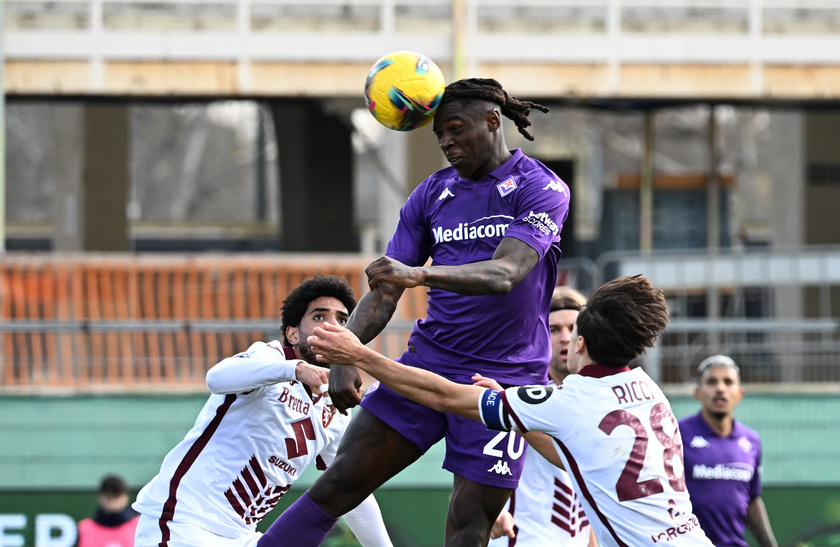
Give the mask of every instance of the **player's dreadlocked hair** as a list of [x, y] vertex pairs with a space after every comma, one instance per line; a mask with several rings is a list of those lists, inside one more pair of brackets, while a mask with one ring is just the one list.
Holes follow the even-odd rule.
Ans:
[[509, 95], [495, 79], [475, 78], [469, 78], [456, 81], [446, 86], [441, 105], [451, 100], [458, 99], [474, 99], [492, 102], [500, 106], [502, 114], [513, 121], [521, 134], [527, 139], [533, 141], [534, 137], [525, 128], [532, 124], [528, 117], [532, 108], [545, 113], [550, 110], [546, 107], [536, 103], [517, 99]]
[[356, 308], [356, 301], [352, 289], [344, 279], [334, 275], [327, 276], [319, 274], [303, 282], [289, 293], [283, 303], [281, 318], [284, 344], [290, 345], [285, 333], [286, 326], [298, 327], [311, 302], [321, 297], [333, 297], [339, 300], [347, 309], [350, 314]]

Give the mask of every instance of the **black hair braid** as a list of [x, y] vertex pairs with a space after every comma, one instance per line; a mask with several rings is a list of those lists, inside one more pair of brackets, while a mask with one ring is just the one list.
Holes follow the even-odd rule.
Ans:
[[533, 102], [517, 99], [509, 95], [495, 79], [481, 78], [470, 78], [456, 81], [446, 86], [442, 103], [452, 99], [474, 99], [492, 102], [500, 106], [502, 114], [513, 121], [521, 134], [531, 142], [535, 138], [525, 129], [532, 124], [528, 117], [532, 108], [545, 113], [549, 111], [547, 107]]

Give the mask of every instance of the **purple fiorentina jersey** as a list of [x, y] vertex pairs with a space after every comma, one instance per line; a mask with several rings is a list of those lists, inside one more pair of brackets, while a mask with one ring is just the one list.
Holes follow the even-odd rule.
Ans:
[[750, 501], [761, 494], [761, 448], [759, 434], [735, 420], [732, 434], [725, 438], [720, 437], [703, 419], [699, 413], [678, 421], [683, 442], [686, 482], [694, 510], [702, 528], [716, 547], [745, 547], [749, 544], [744, 540], [747, 518], [747, 509]]
[[516, 150], [509, 160], [479, 181], [460, 178], [452, 167], [438, 171], [418, 186], [401, 210], [399, 224], [386, 252], [387, 256], [411, 266], [422, 266], [430, 256], [434, 266], [460, 265], [491, 259], [503, 237], [513, 237], [526, 243], [539, 253], [539, 263], [508, 295], [465, 296], [439, 289], [429, 289], [427, 318], [416, 322], [409, 344], [430, 369], [467, 383], [474, 373], [479, 372], [504, 384], [546, 383], [550, 349], [547, 319], [551, 294], [556, 282], [561, 227], [568, 214], [569, 192], [567, 185], [541, 163]]

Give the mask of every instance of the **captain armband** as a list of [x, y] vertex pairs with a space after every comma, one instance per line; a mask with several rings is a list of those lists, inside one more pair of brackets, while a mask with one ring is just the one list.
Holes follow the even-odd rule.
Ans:
[[480, 414], [483, 422], [487, 428], [492, 430], [507, 431], [511, 430], [510, 422], [502, 402], [502, 392], [490, 389], [485, 389], [482, 394], [479, 403]]

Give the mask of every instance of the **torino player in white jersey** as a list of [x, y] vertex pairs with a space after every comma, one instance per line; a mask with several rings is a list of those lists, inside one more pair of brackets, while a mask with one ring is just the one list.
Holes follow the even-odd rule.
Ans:
[[[357, 303], [347, 282], [335, 276], [315, 276], [292, 291], [283, 303], [282, 319], [285, 345], [277, 341], [254, 343], [247, 351], [221, 361], [207, 373], [207, 385], [212, 394], [184, 439], [165, 458], [158, 475], [140, 491], [132, 507], [142, 514], [135, 535], [135, 547], [240, 547], [256, 545], [261, 534], [255, 528], [312, 462], [322, 471], [331, 463], [351, 417], [337, 412], [325, 391], [329, 369], [307, 363], [317, 362], [306, 341], [313, 329], [327, 321], [343, 326]], [[371, 496], [344, 518], [364, 546], [391, 546], [376, 500]]]
[[328, 324], [316, 329], [309, 342], [320, 361], [356, 365], [402, 395], [443, 412], [450, 412], [484, 422], [490, 429], [517, 430], [548, 460], [567, 469], [582, 500], [600, 546], [633, 547], [652, 545], [712, 547], [694, 515], [684, 479], [681, 438], [669, 404], [659, 387], [639, 368], [631, 370], [627, 364], [654, 343], [669, 321], [664, 295], [640, 275], [616, 279], [596, 289], [578, 316], [571, 336], [568, 366], [571, 374], [561, 386], [533, 386], [515, 387], [502, 391], [495, 382], [477, 375], [474, 379], [479, 385], [458, 385], [425, 370], [403, 366], [362, 345], [348, 330]]
[[509, 503], [494, 525], [488, 547], [587, 547], [596, 545], [584, 508], [565, 470], [558, 468], [533, 449], [527, 449], [525, 457], [525, 464], [519, 485], [512, 494]]
[[[527, 449], [525, 456], [525, 463], [518, 487], [512, 493], [508, 503], [493, 525], [489, 547], [595, 547], [597, 543], [579, 497], [566, 471], [554, 465], [543, 457], [534, 449]], [[549, 380], [559, 387], [568, 375], [568, 350], [572, 331], [580, 310], [585, 304], [585, 298], [580, 292], [569, 287], [562, 286], [554, 288], [549, 310], [548, 321], [552, 353], [548, 371]]]

